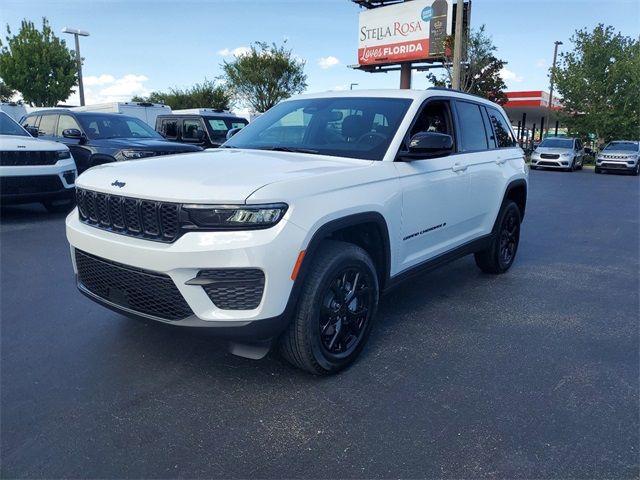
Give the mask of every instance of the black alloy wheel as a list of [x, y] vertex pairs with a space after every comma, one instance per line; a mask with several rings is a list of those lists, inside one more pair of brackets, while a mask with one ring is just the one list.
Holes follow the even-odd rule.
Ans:
[[509, 210], [503, 221], [502, 228], [500, 235], [500, 261], [505, 265], [510, 265], [513, 261], [518, 244], [519, 239], [520, 219], [515, 210]]
[[338, 357], [348, 356], [352, 353], [361, 340], [371, 317], [372, 291], [368, 284], [370, 280], [366, 271], [359, 267], [350, 267], [338, 273], [329, 284], [323, 296], [321, 309], [319, 317], [319, 329], [321, 344], [327, 354]]
[[487, 248], [474, 254], [475, 260], [478, 267], [483, 271], [487, 273], [498, 274], [506, 272], [514, 262], [519, 243], [521, 217], [519, 208], [512, 200], [505, 200], [500, 210], [493, 229], [491, 242]]

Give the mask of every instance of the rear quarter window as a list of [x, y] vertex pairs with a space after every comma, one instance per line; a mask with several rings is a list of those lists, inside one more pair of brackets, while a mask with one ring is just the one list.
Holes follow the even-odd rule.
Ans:
[[511, 131], [509, 124], [501, 113], [497, 109], [489, 107], [487, 108], [487, 112], [495, 133], [498, 148], [508, 148], [516, 146], [516, 142]]

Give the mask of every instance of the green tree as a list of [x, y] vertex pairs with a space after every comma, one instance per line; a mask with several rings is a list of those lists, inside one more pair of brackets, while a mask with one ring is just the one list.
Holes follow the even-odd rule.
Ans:
[[283, 100], [294, 94], [303, 92], [307, 86], [304, 70], [305, 62], [294, 57], [291, 50], [287, 50], [285, 46], [269, 45], [263, 42], [254, 42], [247, 54], [237, 56], [231, 61], [224, 61], [221, 66], [225, 83], [238, 101], [257, 112], [264, 112]]
[[168, 92], [153, 91], [148, 97], [143, 97], [137, 96], [132, 98], [132, 101], [139, 102], [164, 103], [174, 109], [199, 108], [210, 108], [218, 110], [228, 110], [233, 106], [232, 96], [229, 90], [223, 86], [217, 85], [212, 81], [205, 79], [204, 82], [185, 89], [175, 88], [170, 88]]
[[577, 30], [571, 39], [573, 50], [562, 54], [554, 72], [555, 81], [558, 93], [562, 98], [562, 119], [571, 133], [585, 138], [591, 133], [596, 135], [600, 144], [616, 138], [640, 139], [640, 41], [615, 32], [613, 27], [600, 24], [593, 31]]
[[[464, 40], [463, 53], [464, 62], [461, 74], [460, 89], [466, 92], [481, 96], [500, 104], [504, 104], [508, 100], [505, 94], [506, 84], [499, 73], [506, 63], [502, 60], [498, 59], [495, 55], [497, 48], [490, 37], [486, 34], [484, 24], [478, 29], [473, 30]], [[449, 36], [445, 41], [445, 58], [444, 62], [445, 72], [439, 75], [432, 73], [427, 74], [427, 79], [437, 86], [450, 86], [452, 82], [453, 67], [452, 56], [454, 44], [453, 36]]]
[[16, 92], [10, 88], [6, 86], [5, 82], [0, 81], [0, 102], [7, 102], [11, 101], [12, 98]]
[[6, 44], [0, 43], [0, 73], [8, 88], [20, 91], [25, 102], [35, 106], [55, 106], [58, 102], [66, 100], [73, 91], [73, 87], [77, 84], [77, 69], [74, 53], [67, 49], [65, 42], [55, 36], [46, 18], [43, 19], [41, 31], [36, 28], [33, 22], [22, 20], [20, 31], [17, 35], [12, 35], [8, 24], [7, 29]]

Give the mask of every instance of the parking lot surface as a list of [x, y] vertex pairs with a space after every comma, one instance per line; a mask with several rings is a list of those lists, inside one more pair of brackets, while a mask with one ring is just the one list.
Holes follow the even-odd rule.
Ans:
[[1, 227], [1, 474], [2, 478], [71, 477], [91, 478], [194, 477], [290, 478], [487, 477], [639, 477], [639, 183], [637, 177], [594, 174], [587, 170], [574, 173], [531, 171], [529, 200], [517, 261], [507, 274], [495, 277], [480, 273], [470, 256], [413, 280], [383, 299], [369, 344], [357, 363], [337, 377], [316, 378], [295, 369], [274, 355], [257, 362], [228, 355], [223, 344], [205, 332], [131, 320], [92, 303], [76, 292], [64, 230], [63, 215], [47, 215], [39, 205], [3, 209]]

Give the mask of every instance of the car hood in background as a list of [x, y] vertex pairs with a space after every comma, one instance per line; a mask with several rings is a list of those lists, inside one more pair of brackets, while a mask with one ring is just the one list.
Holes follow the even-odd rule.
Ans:
[[557, 148], [541, 147], [537, 147], [535, 151], [536, 151], [536, 153], [559, 154], [571, 153], [575, 153], [573, 149], [574, 148]]
[[68, 149], [64, 144], [52, 141], [43, 140], [29, 136], [7, 135], [0, 135], [0, 151], [63, 151]]
[[100, 139], [90, 140], [90, 143], [96, 146], [104, 146], [110, 148], [129, 149], [133, 149], [153, 151], [174, 151], [178, 152], [191, 151], [201, 151], [202, 149], [197, 146], [173, 142], [162, 139], [119, 138], [110, 138], [108, 139]]

